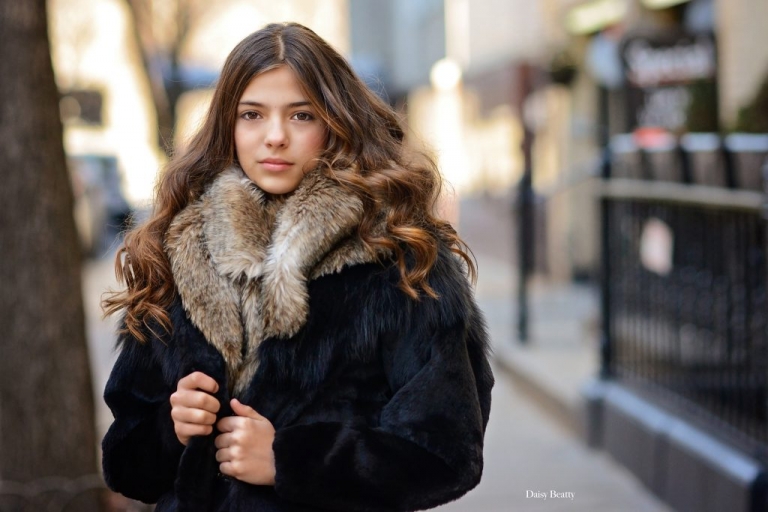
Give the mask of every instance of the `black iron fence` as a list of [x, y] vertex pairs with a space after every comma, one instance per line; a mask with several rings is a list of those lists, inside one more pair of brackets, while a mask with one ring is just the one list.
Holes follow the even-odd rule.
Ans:
[[[764, 462], [768, 460], [768, 317], [765, 200], [763, 192], [648, 180], [612, 178], [604, 180], [602, 193], [603, 247], [603, 373], [658, 397], [727, 439], [735, 440]], [[605, 177], [610, 176], [610, 159], [606, 159]]]

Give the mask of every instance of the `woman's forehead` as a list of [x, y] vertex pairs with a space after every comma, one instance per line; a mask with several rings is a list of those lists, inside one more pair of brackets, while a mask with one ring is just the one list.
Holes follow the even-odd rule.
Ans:
[[266, 106], [297, 106], [297, 104], [309, 104], [309, 99], [305, 93], [294, 71], [289, 66], [281, 66], [256, 75], [249, 83], [240, 98], [239, 103], [244, 104], [258, 104]]

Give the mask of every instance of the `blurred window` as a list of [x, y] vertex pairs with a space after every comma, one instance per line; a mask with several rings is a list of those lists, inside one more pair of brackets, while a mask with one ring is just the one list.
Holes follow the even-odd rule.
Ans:
[[60, 108], [62, 121], [66, 123], [83, 124], [99, 126], [103, 125], [102, 107], [103, 109], [103, 97], [101, 92], [94, 90], [70, 90], [61, 92]]

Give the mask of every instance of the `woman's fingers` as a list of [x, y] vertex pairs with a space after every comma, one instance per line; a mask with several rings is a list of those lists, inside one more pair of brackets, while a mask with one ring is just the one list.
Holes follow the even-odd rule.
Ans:
[[205, 392], [201, 391], [185, 389], [179, 389], [170, 396], [171, 405], [175, 407], [184, 407], [204, 410], [214, 414], [218, 413], [220, 407], [220, 403], [216, 398]]
[[217, 436], [214, 442], [216, 448], [221, 449], [230, 447], [233, 443], [232, 436], [233, 435], [229, 433], [224, 433], [226, 434], [221, 434]]
[[198, 389], [210, 393], [216, 393], [218, 390], [218, 385], [214, 379], [207, 375], [201, 372], [193, 372], [180, 380], [178, 384], [178, 389], [187, 389], [191, 390]]
[[220, 463], [219, 467], [219, 471], [223, 474], [227, 476], [233, 477], [237, 478], [237, 473], [235, 470], [234, 464], [228, 461], [226, 462]]
[[225, 448], [217, 450], [215, 457], [217, 461], [221, 463], [226, 462], [234, 462], [239, 459], [238, 452], [239, 448], [235, 447], [233, 448]]
[[177, 437], [181, 443], [185, 446], [187, 445], [191, 437], [200, 436], [205, 436], [211, 434], [213, 431], [213, 427], [208, 425], [202, 425], [186, 423], [174, 422], [174, 430]]
[[216, 415], [208, 411], [198, 409], [183, 407], [173, 407], [171, 411], [171, 416], [175, 422], [187, 423], [201, 425], [207, 425], [212, 426], [216, 421]]
[[[273, 426], [266, 418], [259, 416], [260, 419], [243, 416], [229, 416], [218, 421], [217, 427], [222, 433], [215, 439], [216, 453], [216, 459], [222, 474], [233, 477], [244, 482], [256, 485], [274, 485], [275, 479], [275, 470], [274, 455], [272, 447], [275, 433]], [[250, 410], [243, 409], [239, 402], [235, 404], [236, 410], [240, 404], [240, 412], [251, 414]]]
[[262, 416], [254, 409], [251, 407], [241, 403], [238, 399], [232, 399], [230, 402], [233, 412], [238, 416], [242, 417], [246, 417], [257, 420], [261, 421], [267, 419]]
[[238, 429], [243, 429], [246, 425], [247, 419], [242, 417], [234, 416], [228, 416], [219, 420], [216, 426], [219, 431], [223, 433], [232, 432]]
[[210, 393], [216, 393], [219, 387], [215, 380], [201, 372], [194, 372], [179, 380], [176, 391], [170, 396], [171, 410], [171, 415], [174, 425], [174, 430], [178, 439], [182, 444], [187, 445], [191, 437], [210, 435], [213, 431], [213, 426], [216, 421], [216, 416], [220, 408], [220, 402]]
[[213, 427], [209, 425], [204, 425], [184, 423], [177, 423], [175, 429], [178, 435], [182, 435], [188, 438], [195, 436], [203, 436], [211, 434], [213, 431]]

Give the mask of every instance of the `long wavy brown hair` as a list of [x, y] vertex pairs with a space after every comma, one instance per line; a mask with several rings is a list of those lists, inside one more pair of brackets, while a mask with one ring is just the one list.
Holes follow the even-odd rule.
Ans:
[[[469, 274], [474, 280], [475, 268], [467, 247], [449, 223], [436, 217], [434, 211], [443, 184], [434, 161], [425, 155], [407, 156], [403, 142], [404, 132], [397, 114], [365, 86], [342, 56], [311, 30], [297, 23], [269, 25], [247, 37], [236, 46], [226, 60], [203, 126], [182, 152], [172, 158], [160, 176], [156, 187], [154, 209], [148, 221], [128, 232], [117, 255], [115, 265], [118, 281], [126, 283], [125, 289], [107, 294], [103, 304], [106, 316], [124, 309], [125, 329], [142, 342], [155, 324], [170, 332], [171, 326], [167, 311], [175, 296], [173, 275], [164, 247], [164, 238], [173, 218], [190, 203], [198, 199], [214, 178], [227, 167], [236, 164], [234, 133], [238, 102], [250, 81], [259, 74], [282, 65], [288, 66], [295, 74], [313, 108], [328, 127], [327, 141], [318, 164], [319, 170], [358, 196], [363, 201], [364, 211], [358, 232], [361, 239], [371, 247], [388, 249], [395, 256], [401, 276], [400, 289], [417, 300], [422, 294], [437, 297], [426, 279], [437, 258], [439, 239], [464, 260]], [[374, 226], [383, 215], [386, 219], [386, 232], [378, 237], [372, 234]], [[406, 262], [406, 252], [412, 253], [412, 261]]]

